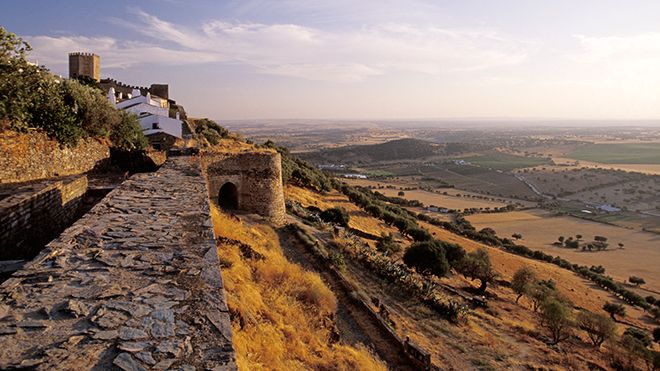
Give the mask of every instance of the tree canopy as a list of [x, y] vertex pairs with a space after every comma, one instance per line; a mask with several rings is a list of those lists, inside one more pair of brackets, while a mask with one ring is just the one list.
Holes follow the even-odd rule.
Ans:
[[28, 62], [27, 57], [32, 48], [19, 37], [0, 26], [0, 129], [9, 129], [19, 132], [24, 132], [35, 129], [43, 132], [63, 145], [70, 146], [74, 145], [83, 137], [109, 137], [117, 149], [144, 150], [146, 141], [139, 125], [135, 127], [135, 122], [124, 117], [106, 98], [104, 93], [96, 87], [84, 84], [75, 79], [63, 80], [53, 75], [45, 68]]

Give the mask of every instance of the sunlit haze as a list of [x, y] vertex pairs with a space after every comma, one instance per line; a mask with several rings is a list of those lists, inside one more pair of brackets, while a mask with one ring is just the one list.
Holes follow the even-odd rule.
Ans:
[[660, 1], [485, 1], [176, 1], [24, 1], [3, 3], [0, 24], [25, 38], [34, 49], [29, 58], [66, 77], [69, 51], [95, 52], [101, 56], [101, 76], [142, 85], [158, 82], [170, 84], [170, 95], [196, 116], [208, 116], [219, 120], [258, 118], [361, 119], [494, 118], [593, 119], [660, 119]]

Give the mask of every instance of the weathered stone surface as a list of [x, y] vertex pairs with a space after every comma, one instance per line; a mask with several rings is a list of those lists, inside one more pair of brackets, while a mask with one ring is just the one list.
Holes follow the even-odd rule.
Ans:
[[123, 327], [119, 328], [119, 335], [120, 339], [125, 340], [133, 340], [146, 339], [148, 336], [147, 332], [141, 329], [129, 327]]
[[132, 342], [128, 341], [130, 342], [123, 342], [118, 345], [119, 349], [124, 351], [133, 353], [134, 352], [139, 352], [150, 346], [150, 343], [142, 341], [143, 342]]
[[[87, 190], [88, 181], [85, 175], [41, 181], [36, 183], [12, 186], [3, 186], [0, 190], [0, 260], [10, 260], [19, 259], [27, 255], [35, 256], [43, 246], [60, 233], [75, 220], [82, 205], [82, 197]], [[53, 261], [54, 264], [60, 264], [60, 261]], [[4, 180], [0, 176], [0, 183]], [[0, 174], [4, 169], [0, 168]]]
[[266, 217], [274, 223], [283, 223], [286, 214], [282, 184], [281, 158], [280, 154], [267, 152], [227, 153], [209, 153], [204, 154], [203, 159], [209, 186], [209, 196], [214, 200], [218, 199], [221, 187], [227, 183], [231, 183], [237, 188], [238, 196], [238, 209], [259, 214]]
[[[236, 370], [229, 319], [210, 220], [206, 183], [195, 157], [172, 158], [156, 173], [135, 175], [113, 191], [87, 214], [46, 247], [40, 255], [0, 286], [0, 314], [4, 318], [0, 325], [0, 369], [35, 366], [41, 369], [70, 369], [83, 370], [120, 368], [125, 370], [197, 368], [217, 367]], [[191, 275], [195, 271], [204, 273]]]
[[146, 369], [128, 353], [122, 353], [114, 359], [113, 364], [125, 371], [146, 371]]
[[165, 370], [169, 369], [172, 364], [177, 360], [173, 358], [169, 359], [166, 359], [162, 360], [153, 366], [153, 369], [156, 370]]
[[24, 182], [36, 179], [50, 178], [60, 176], [83, 173], [88, 171], [108, 159], [110, 154], [108, 144], [93, 138], [82, 139], [75, 147], [63, 147], [57, 141], [48, 138], [46, 134], [34, 132], [23, 134], [6, 131], [0, 134], [0, 183]]

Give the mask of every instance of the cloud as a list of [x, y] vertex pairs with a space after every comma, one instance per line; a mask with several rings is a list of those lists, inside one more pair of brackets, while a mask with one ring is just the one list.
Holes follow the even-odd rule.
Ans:
[[637, 97], [640, 93], [647, 94], [649, 89], [657, 91], [657, 86], [660, 82], [660, 32], [649, 32], [623, 36], [596, 36], [574, 35], [580, 48], [577, 53], [570, 55], [569, 59], [575, 63], [574, 68], [583, 71], [583, 78], [591, 80], [593, 85], [598, 85], [631, 97]]
[[597, 37], [581, 35], [575, 35], [581, 48], [581, 53], [576, 56], [578, 60], [585, 62], [600, 62], [605, 60], [650, 61], [656, 61], [660, 60], [660, 32], [650, 32], [627, 36], [611, 36]]
[[197, 28], [171, 23], [138, 9], [130, 9], [136, 22], [114, 21], [118, 25], [130, 28], [144, 36], [140, 42], [124, 40], [108, 37], [62, 36], [37, 36], [26, 38], [32, 43], [39, 61], [51, 67], [65, 65], [67, 61], [61, 57], [71, 51], [92, 51], [102, 55], [104, 67], [128, 67], [138, 64], [186, 65], [204, 63], [236, 63], [249, 66], [259, 73], [296, 77], [305, 79], [344, 82], [360, 81], [373, 76], [402, 72], [409, 72], [436, 75], [467, 72], [520, 64], [527, 58], [529, 44], [514, 40], [492, 31], [456, 30], [430, 25], [395, 23], [378, 24], [350, 30], [331, 31], [293, 24], [269, 24], [219, 20], [208, 21]]

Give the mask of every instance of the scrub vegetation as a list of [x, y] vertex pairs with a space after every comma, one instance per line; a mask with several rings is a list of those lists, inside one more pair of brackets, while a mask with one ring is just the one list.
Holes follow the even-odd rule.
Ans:
[[364, 347], [355, 347], [331, 341], [332, 319], [338, 305], [334, 295], [317, 274], [305, 270], [286, 259], [278, 242], [278, 235], [271, 227], [261, 224], [252, 225], [225, 214], [213, 207], [211, 212], [215, 231], [219, 241], [218, 246], [227, 301], [232, 315], [232, 327], [239, 368], [245, 370], [267, 369], [272, 370], [314, 369], [321, 370], [386, 370], [385, 366]]

